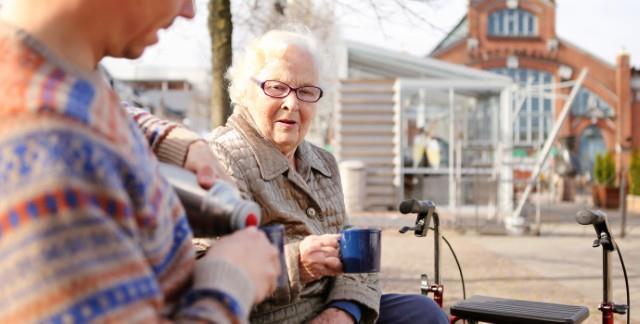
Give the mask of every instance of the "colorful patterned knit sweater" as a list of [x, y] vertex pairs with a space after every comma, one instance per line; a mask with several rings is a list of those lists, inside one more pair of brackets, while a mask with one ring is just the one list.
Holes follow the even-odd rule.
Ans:
[[[0, 171], [0, 323], [31, 322], [83, 322], [101, 320], [117, 322], [153, 322], [163, 319], [223, 322], [245, 322], [250, 307], [253, 289], [239, 269], [223, 262], [212, 262], [205, 267], [194, 265], [194, 251], [191, 242], [192, 235], [182, 207], [166, 181], [158, 174], [157, 163], [143, 135], [99, 73], [84, 73], [56, 58], [40, 43], [23, 32], [0, 22]], [[151, 145], [156, 146], [172, 130], [171, 125], [146, 125], [138, 119]], [[208, 272], [199, 278], [197, 272], [205, 268]]]

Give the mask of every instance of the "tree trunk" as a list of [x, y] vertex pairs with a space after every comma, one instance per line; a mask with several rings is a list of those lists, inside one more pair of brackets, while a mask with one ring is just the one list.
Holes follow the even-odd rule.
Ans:
[[212, 52], [212, 74], [211, 109], [211, 120], [213, 128], [224, 124], [231, 113], [231, 108], [228, 90], [228, 82], [223, 76], [231, 64], [232, 60], [232, 25], [230, 0], [209, 0], [209, 18], [208, 23], [211, 40]]

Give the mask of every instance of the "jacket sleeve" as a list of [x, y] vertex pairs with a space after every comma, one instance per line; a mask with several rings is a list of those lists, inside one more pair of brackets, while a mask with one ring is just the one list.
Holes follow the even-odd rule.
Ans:
[[[379, 314], [380, 300], [382, 292], [377, 272], [370, 274], [345, 274], [335, 277], [333, 284], [328, 297], [327, 303], [340, 300], [350, 300], [358, 303], [362, 306], [362, 323], [375, 323]], [[322, 151], [322, 156], [330, 167], [334, 176], [335, 185], [339, 188], [340, 196], [342, 197], [341, 181], [337, 162], [334, 157], [327, 152]], [[350, 224], [346, 215], [344, 225]]]
[[183, 166], [188, 152], [189, 145], [194, 142], [201, 139], [199, 135], [183, 126], [179, 124], [158, 118], [147, 111], [143, 109], [132, 106], [126, 103], [123, 103], [128, 113], [142, 131], [150, 147], [160, 161], [180, 166]]
[[[299, 241], [293, 242], [286, 242], [284, 247], [285, 257], [289, 281], [289, 287], [278, 287], [272, 296], [280, 300], [286, 300], [290, 302], [294, 301], [300, 293], [303, 287], [300, 280], [298, 264], [299, 256]], [[226, 147], [212, 140], [208, 140], [209, 144], [214, 154], [225, 169], [227, 173], [234, 181], [238, 188], [243, 199], [256, 201], [255, 200], [249, 188], [248, 180], [232, 155]]]

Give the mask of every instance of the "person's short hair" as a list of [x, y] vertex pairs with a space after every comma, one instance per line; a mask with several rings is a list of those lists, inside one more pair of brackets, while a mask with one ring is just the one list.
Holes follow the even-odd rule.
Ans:
[[234, 60], [234, 62], [227, 72], [226, 77], [229, 81], [229, 92], [231, 103], [244, 106], [248, 106], [252, 103], [246, 101], [252, 96], [248, 96], [250, 87], [256, 87], [251, 78], [256, 76], [266, 65], [273, 57], [281, 55], [283, 49], [291, 45], [294, 45], [304, 49], [312, 56], [318, 76], [318, 82], [317, 86], [323, 87], [325, 78], [322, 53], [319, 49], [318, 40], [307, 27], [299, 25], [290, 25], [283, 28], [271, 30], [255, 40]]

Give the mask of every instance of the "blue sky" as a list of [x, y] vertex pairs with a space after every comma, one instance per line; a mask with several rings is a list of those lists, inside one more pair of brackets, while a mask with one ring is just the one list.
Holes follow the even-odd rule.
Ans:
[[[418, 2], [409, 2], [413, 13], [425, 18], [422, 20], [397, 8], [382, 6], [383, 20], [378, 20], [368, 1], [348, 1], [349, 7], [341, 7], [337, 13], [340, 32], [344, 38], [418, 55], [426, 55], [459, 20], [466, 12], [467, 0], [432, 0], [428, 5]], [[587, 50], [598, 57], [613, 64], [616, 56], [624, 49], [630, 53], [632, 64], [640, 68], [640, 20], [637, 15], [640, 11], [640, 0], [557, 0], [556, 28], [559, 36]], [[194, 21], [178, 20], [170, 30], [161, 32], [161, 39], [160, 43], [148, 49], [141, 59], [131, 62], [120, 60], [106, 60], [107, 64], [117, 76], [119, 69], [127, 69], [132, 66], [188, 67], [197, 68], [207, 68], [209, 64], [209, 44], [206, 26], [206, 0], [197, 0], [198, 12]], [[243, 36], [234, 37], [235, 47], [242, 46]], [[385, 1], [375, 1], [384, 5]], [[236, 3], [234, 11], [239, 7]], [[235, 26], [239, 31], [241, 26]]]

